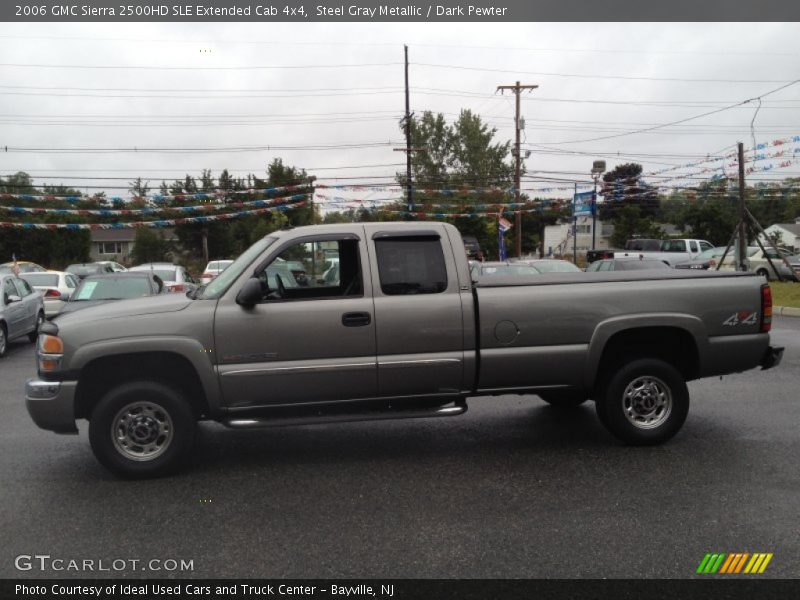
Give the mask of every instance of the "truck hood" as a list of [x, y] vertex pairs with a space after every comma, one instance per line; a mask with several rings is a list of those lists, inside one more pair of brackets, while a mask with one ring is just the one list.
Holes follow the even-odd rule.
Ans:
[[56, 324], [76, 323], [80, 321], [93, 322], [100, 320], [181, 311], [194, 301], [182, 294], [172, 293], [169, 294], [109, 302], [89, 307], [85, 310], [80, 310], [57, 316], [54, 320]]

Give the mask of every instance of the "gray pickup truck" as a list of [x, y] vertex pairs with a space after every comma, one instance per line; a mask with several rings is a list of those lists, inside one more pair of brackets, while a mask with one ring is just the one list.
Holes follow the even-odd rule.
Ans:
[[326, 225], [280, 230], [258, 241], [214, 280], [191, 293], [126, 300], [67, 315], [42, 326], [37, 348], [38, 376], [26, 385], [26, 405], [37, 426], [60, 433], [77, 433], [76, 419], [88, 419], [90, 444], [98, 460], [111, 471], [127, 478], [161, 475], [175, 470], [191, 457], [198, 420], [214, 420], [241, 429], [294, 424], [457, 415], [466, 412], [468, 396], [533, 393], [562, 410], [593, 398], [600, 421], [618, 438], [629, 444], [648, 445], [667, 441], [682, 427], [689, 407], [688, 380], [778, 365], [783, 349], [770, 347], [771, 294], [762, 277], [748, 274], [660, 270], [656, 272], [556, 273], [473, 282], [461, 237], [455, 227], [435, 222]]

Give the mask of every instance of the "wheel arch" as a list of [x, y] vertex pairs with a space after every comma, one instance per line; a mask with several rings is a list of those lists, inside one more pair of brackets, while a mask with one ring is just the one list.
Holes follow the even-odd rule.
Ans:
[[661, 359], [677, 368], [687, 381], [699, 377], [702, 357], [708, 345], [708, 340], [704, 324], [699, 318], [688, 315], [641, 315], [608, 320], [600, 324], [595, 331], [589, 346], [587, 371], [584, 383], [587, 389], [594, 389], [603, 375], [617, 362], [628, 356], [647, 356]]
[[88, 418], [93, 408], [106, 392], [123, 383], [140, 379], [163, 383], [178, 390], [184, 394], [192, 409], [198, 419], [213, 415], [216, 408], [215, 402], [216, 396], [210, 397], [200, 374], [194, 364], [182, 354], [172, 351], [152, 351], [148, 352], [124, 352], [93, 358], [81, 367], [75, 399], [75, 418]]

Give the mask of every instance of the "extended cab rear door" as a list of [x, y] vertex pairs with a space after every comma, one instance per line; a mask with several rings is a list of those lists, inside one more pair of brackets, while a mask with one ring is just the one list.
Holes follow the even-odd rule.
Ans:
[[430, 231], [411, 226], [407, 231], [396, 227], [381, 229], [381, 223], [368, 229], [370, 240], [370, 258], [376, 327], [379, 395], [385, 397], [458, 395], [463, 388], [465, 371], [465, 327], [462, 316], [462, 298], [452, 249], [444, 229], [432, 223]]

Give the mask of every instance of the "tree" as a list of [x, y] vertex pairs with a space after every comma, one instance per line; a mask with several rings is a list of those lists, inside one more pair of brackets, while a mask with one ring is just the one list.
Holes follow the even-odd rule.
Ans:
[[140, 198], [146, 197], [150, 189], [149, 182], [143, 182], [142, 178], [138, 177], [137, 179], [129, 184], [130, 186], [128, 191], [134, 196]]
[[[412, 117], [410, 125], [412, 146], [421, 150], [413, 152], [411, 160], [412, 176], [415, 187], [413, 198], [416, 210], [425, 212], [469, 214], [474, 213], [476, 217], [452, 217], [447, 220], [455, 225], [463, 234], [474, 235], [484, 250], [492, 253], [497, 246], [497, 226], [495, 217], [488, 218], [483, 215], [487, 212], [497, 212], [495, 206], [508, 202], [513, 196], [500, 192], [487, 190], [477, 195], [475, 188], [508, 188], [514, 185], [514, 166], [510, 158], [510, 142], [494, 142], [497, 130], [483, 123], [479, 115], [463, 109], [453, 124], [448, 124], [444, 115], [426, 111], [419, 117]], [[538, 235], [523, 240], [523, 249], [531, 249], [539, 242]], [[426, 193], [422, 190], [444, 188], [449, 190], [447, 195]], [[407, 184], [406, 173], [396, 173], [397, 181], [405, 188]], [[400, 211], [405, 210], [407, 200], [390, 208]], [[439, 209], [438, 204], [456, 204], [458, 208]], [[392, 218], [392, 214], [378, 213], [377, 218], [384, 219]], [[361, 210], [355, 218], [362, 218]]]
[[136, 263], [143, 263], [163, 261], [169, 248], [167, 243], [164, 239], [162, 234], [149, 227], [141, 227], [136, 230], [134, 240], [134, 247], [131, 253], [131, 259]]

